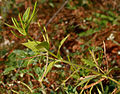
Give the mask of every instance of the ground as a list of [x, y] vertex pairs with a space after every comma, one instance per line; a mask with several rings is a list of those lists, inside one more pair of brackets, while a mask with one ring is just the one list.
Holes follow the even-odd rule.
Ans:
[[[63, 38], [69, 34], [71, 34], [70, 35], [63, 45], [61, 49], [62, 58], [67, 59], [67, 55], [69, 54], [71, 60], [75, 63], [79, 65], [82, 62], [83, 58], [90, 60], [90, 53], [87, 49], [96, 49], [95, 54], [96, 58], [98, 58], [101, 53], [105, 55], [102, 56], [102, 63], [100, 66], [103, 71], [107, 71], [107, 67], [111, 68], [115, 67], [119, 68], [120, 66], [120, 34], [120, 30], [119, 26], [120, 18], [119, 16], [120, 12], [119, 7], [120, 5], [118, 4], [119, 0], [114, 1], [110, 0], [106, 1], [102, 0], [87, 0], [80, 3], [80, 1], [75, 0], [71, 0], [57, 15], [47, 27], [47, 31], [50, 39], [50, 50], [56, 54], [59, 43]], [[39, 2], [38, 6], [37, 7], [38, 11], [36, 15], [34, 20], [30, 26], [29, 31], [30, 35], [36, 40], [43, 41], [43, 38], [41, 32], [37, 23], [38, 22], [40, 23], [42, 27], [45, 25], [54, 14], [61, 6], [64, 2], [64, 0], [54, 0], [52, 1], [46, 1], [43, 3]], [[7, 61], [8, 61], [9, 56], [14, 50], [19, 49], [24, 50], [25, 48], [21, 43], [28, 41], [25, 39], [21, 39], [17, 38], [10, 32], [11, 28], [6, 26], [2, 24], [1, 38], [1, 45], [5, 40], [9, 40], [10, 43], [9, 46], [4, 45], [3, 49], [3, 44], [0, 48], [2, 51], [1, 50], [1, 56], [0, 60], [1, 62], [0, 69], [0, 73], [3, 73], [5, 67], [7, 66], [3, 63]], [[43, 84], [46, 88], [46, 91], [49, 92], [52, 90], [54, 91], [59, 86], [63, 79], [65, 79], [71, 74], [70, 67], [69, 65], [62, 63], [62, 68], [53, 67], [51, 72], [48, 73], [47, 78], [48, 82], [44, 80]], [[8, 15], [2, 20], [7, 23], [12, 24], [11, 17], [16, 17], [18, 20], [17, 11], [24, 13], [25, 9], [29, 6], [30, 6], [32, 10], [32, 4], [34, 4], [35, 0], [31, 1], [33, 2], [28, 1], [20, 0], [21, 2], [16, 1], [16, 4], [21, 4], [19, 8], [15, 6], [12, 8], [6, 13]], [[37, 80], [36, 80], [31, 77], [27, 73], [21, 81], [27, 83], [31, 80], [33, 84], [33, 89], [37, 88], [40, 86]], [[116, 70], [113, 70], [109, 72], [111, 77], [116, 79], [117, 81], [120, 77], [120, 71]], [[11, 80], [9, 77], [2, 75], [0, 80], [7, 79], [3, 82], [7, 84], [7, 82], [6, 81], [17, 84], [13, 87], [16, 91], [18, 89], [17, 86], [18, 83]], [[75, 85], [75, 79], [73, 76], [67, 83], [66, 81], [66, 85]], [[45, 64], [39, 64], [39, 63], [36, 65], [42, 68]], [[107, 82], [103, 81], [103, 82], [106, 86], [111, 83]], [[2, 52], [4, 48], [7, 49], [5, 54]], [[34, 67], [34, 65], [30, 64], [29, 69]], [[77, 90], [79, 91], [82, 88], [78, 86]], [[9, 90], [8, 86], [6, 84], [5, 88]], [[13, 74], [17, 73], [14, 69]], [[61, 73], [65, 73], [64, 77]], [[16, 9], [15, 13], [12, 11]], [[33, 71], [32, 74], [36, 75]], [[94, 93], [97, 90], [93, 90]], [[88, 91], [85, 92], [88, 94]], [[61, 72], [61, 70], [63, 71], [65, 72]], [[20, 3], [23, 2], [23, 4]], [[61, 79], [58, 78], [61, 77]], [[2, 84], [1, 87], [3, 87]]]

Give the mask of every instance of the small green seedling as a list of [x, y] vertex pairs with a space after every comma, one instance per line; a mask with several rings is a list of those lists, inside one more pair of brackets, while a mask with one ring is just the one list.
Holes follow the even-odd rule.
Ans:
[[29, 6], [21, 18], [21, 14], [19, 13], [18, 17], [19, 15], [19, 20], [21, 21], [17, 21], [16, 18], [11, 18], [14, 25], [15, 26], [10, 25], [6, 23], [4, 24], [10, 27], [19, 31], [19, 33], [23, 35], [24, 36], [20, 36], [16, 34], [16, 33], [11, 30], [12, 33], [16, 36], [20, 38], [24, 38], [24, 37], [28, 36], [28, 29], [32, 20], [37, 12], [36, 10], [37, 2], [36, 2], [34, 6], [34, 8], [32, 13], [30, 16], [30, 8]]

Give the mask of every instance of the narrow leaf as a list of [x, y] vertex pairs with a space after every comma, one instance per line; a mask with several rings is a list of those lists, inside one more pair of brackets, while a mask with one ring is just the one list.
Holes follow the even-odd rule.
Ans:
[[21, 18], [21, 15], [19, 13], [19, 17], [22, 27], [23, 30], [22, 31], [18, 31], [25, 36], [27, 35], [26, 31], [25, 30], [26, 27], [23, 22]]
[[10, 27], [19, 31], [19, 33], [21, 33], [23, 35], [25, 34], [20, 31], [24, 31], [23, 30], [22, 28], [18, 28], [14, 26], [10, 25], [6, 23], [3, 23], [6, 25]]
[[32, 20], [36, 13], [37, 2], [36, 0], [33, 11], [29, 20], [28, 21], [27, 27], [29, 27], [30, 24]]
[[48, 52], [49, 54], [54, 57], [57, 58], [57, 56], [51, 52], [49, 50]]
[[14, 18], [13, 18], [18, 27], [20, 28], [20, 26], [16, 19]]
[[18, 28], [14, 20], [14, 18], [11, 18], [14, 25], [14, 26]]
[[44, 41], [47, 41], [44, 33], [41, 27], [39, 22], [38, 21], [38, 25], [42, 34]]
[[21, 36], [17, 35], [14, 31], [11, 30], [11, 31], [13, 34], [14, 35], [19, 38], [25, 38], [25, 36]]
[[30, 8], [29, 6], [23, 15], [23, 21], [26, 23], [28, 21], [30, 13]]
[[97, 86], [97, 90], [99, 94], [102, 94], [102, 92], [100, 91], [98, 87]]
[[55, 63], [59, 62], [59, 60], [57, 60], [52, 62], [48, 65], [47, 70], [45, 74], [45, 77], [47, 75], [50, 70], [51, 70]]
[[63, 44], [70, 35], [67, 35], [60, 43], [57, 54], [58, 57], [60, 57], [60, 48], [61, 48]]
[[[24, 32], [23, 34], [24, 30], [22, 28], [18, 27], [20, 25], [16, 22], [18, 21], [14, 18], [12, 18], [13, 23], [15, 27], [16, 27], [19, 32], [20, 33], [25, 36]], [[18, 26], [17, 27], [17, 25], [18, 25]]]
[[47, 42], [49, 43], [49, 38], [47, 32], [46, 27], [44, 27], [45, 34]]
[[6, 23], [3, 23], [9, 27], [13, 28], [14, 29], [19, 29], [17, 27], [10, 25]]

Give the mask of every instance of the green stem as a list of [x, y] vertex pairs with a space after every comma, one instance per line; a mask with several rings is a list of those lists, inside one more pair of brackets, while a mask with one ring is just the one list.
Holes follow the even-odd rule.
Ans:
[[63, 62], [73, 66], [77, 67], [88, 70], [94, 73], [95, 74], [103, 75], [103, 74], [95, 71], [91, 69], [80, 65], [74, 64], [70, 62], [63, 60], [60, 61]]
[[21, 84], [25, 86], [29, 89], [32, 94], [33, 92], [33, 91], [28, 85], [23, 82], [20, 81]]
[[117, 80], [110, 78], [112, 77], [106, 77], [111, 80], [119, 85], [120, 85], [120, 82], [116, 81]]
[[45, 94], [46, 94], [44, 87], [41, 81], [40, 84], [42, 88], [42, 93]]
[[18, 94], [20, 93], [14, 90], [12, 88], [11, 91], [17, 94]]
[[49, 58], [49, 55], [47, 51], [46, 59], [47, 57], [46, 61], [45, 70], [43, 74], [41, 79], [40, 80], [41, 83], [44, 78], [47, 71], [48, 62]]

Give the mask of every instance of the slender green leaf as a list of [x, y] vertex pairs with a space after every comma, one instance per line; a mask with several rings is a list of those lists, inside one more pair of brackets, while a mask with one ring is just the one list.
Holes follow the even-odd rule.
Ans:
[[38, 21], [38, 25], [42, 34], [44, 41], [47, 41], [44, 33], [41, 26], [40, 27], [40, 23]]
[[46, 38], [46, 40], [49, 44], [49, 39], [46, 28], [44, 27], [45, 34]]
[[14, 29], [19, 29], [17, 27], [10, 25], [6, 23], [3, 23], [6, 25]]
[[18, 21], [14, 18], [12, 18], [13, 23], [15, 27], [16, 27], [20, 34], [21, 33], [22, 35], [26, 35], [23, 33], [24, 31], [22, 28], [18, 27], [20, 25], [16, 22]]
[[11, 31], [13, 34], [14, 35], [19, 38], [25, 38], [25, 36], [21, 36], [17, 35], [14, 31], [11, 30]]
[[20, 12], [18, 16], [19, 16], [19, 17], [22, 28], [25, 29], [25, 27], [23, 21], [21, 17], [21, 16]]
[[90, 89], [89, 93], [92, 94], [92, 90], [94, 86], [93, 85]]
[[97, 90], [99, 94], [103, 94], [99, 89], [97, 86]]
[[29, 20], [28, 19], [28, 24], [26, 25], [30, 26], [29, 25], [36, 13], [37, 2], [36, 0], [33, 11]]
[[61, 48], [63, 44], [70, 35], [67, 35], [60, 43], [57, 54], [58, 57], [60, 57], [60, 48]]
[[57, 60], [52, 62], [48, 65], [47, 70], [45, 74], [45, 77], [47, 75], [50, 70], [51, 70], [55, 63], [59, 62], [61, 61]]
[[16, 19], [14, 18], [13, 18], [18, 27], [20, 28], [20, 26]]
[[18, 31], [25, 36], [27, 35], [26, 31], [25, 30], [26, 27], [21, 18], [21, 15], [19, 13], [19, 17], [22, 27], [23, 30], [22, 31]]
[[14, 19], [15, 18], [11, 18], [14, 25], [14, 26], [18, 28], [18, 27], [15, 22]]
[[56, 58], [58, 57], [53, 53], [49, 51], [48, 52], [49, 54]]
[[28, 21], [30, 13], [30, 8], [29, 6], [23, 15], [23, 21], [26, 23]]
[[[19, 34], [20, 32], [23, 36], [24, 34], [23, 32], [22, 34], [23, 30], [22, 28], [18, 28], [14, 26], [10, 25], [6, 23], [3, 23], [6, 25], [10, 27], [19, 31]], [[21, 33], [21, 31], [22, 31], [22, 32]]]

